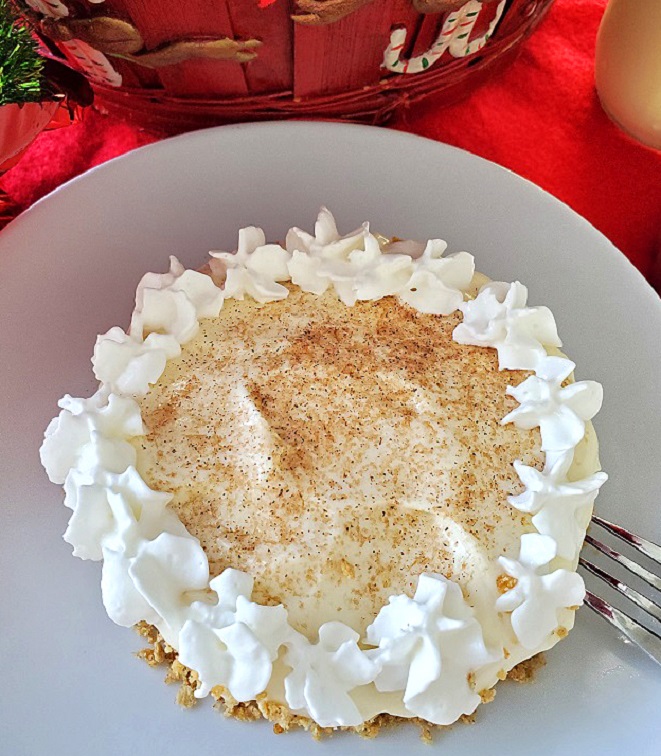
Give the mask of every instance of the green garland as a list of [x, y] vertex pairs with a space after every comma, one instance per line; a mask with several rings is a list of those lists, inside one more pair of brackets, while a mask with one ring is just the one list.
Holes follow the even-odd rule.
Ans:
[[44, 62], [37, 50], [37, 43], [26, 25], [17, 19], [14, 11], [8, 0], [0, 0], [0, 105], [14, 103], [18, 104], [41, 101], [46, 95], [42, 70]]

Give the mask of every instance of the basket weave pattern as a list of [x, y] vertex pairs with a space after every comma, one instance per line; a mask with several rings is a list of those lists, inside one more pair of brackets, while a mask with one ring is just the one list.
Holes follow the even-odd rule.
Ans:
[[[521, 41], [531, 33], [553, 0], [449, 0], [455, 11], [419, 13], [416, 8], [442, 0], [297, 0], [250, 0], [96, 0], [24, 0], [32, 17], [46, 37], [91, 78], [100, 108], [146, 127], [170, 133], [226, 122], [287, 118], [325, 118], [379, 123], [384, 121], [400, 106], [433, 94], [450, 103], [463, 96], [513, 58]], [[301, 14], [301, 8], [345, 5], [343, 17], [310, 24]], [[383, 58], [397, 29], [405, 40], [396, 46], [394, 67], [385, 67]]]

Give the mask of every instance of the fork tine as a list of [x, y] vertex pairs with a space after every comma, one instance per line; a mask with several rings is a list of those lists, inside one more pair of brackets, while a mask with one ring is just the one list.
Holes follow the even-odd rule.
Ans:
[[626, 585], [591, 562], [581, 557], [579, 561], [582, 566], [591, 573], [605, 581], [611, 586], [657, 620], [661, 621], [661, 607], [655, 602]]
[[661, 546], [640, 536], [629, 531], [621, 526], [608, 521], [598, 516], [592, 515], [592, 521], [599, 525], [615, 536], [621, 539], [657, 563], [661, 564]]
[[589, 592], [586, 592], [585, 603], [649, 655], [655, 661], [661, 665], [661, 636], [643, 626], [625, 613], [611, 606], [602, 599]]
[[586, 542], [590, 544], [599, 551], [625, 567], [629, 571], [641, 578], [651, 586], [661, 591], [661, 578], [655, 575], [651, 572], [627, 557], [612, 549], [588, 534], [585, 538]]

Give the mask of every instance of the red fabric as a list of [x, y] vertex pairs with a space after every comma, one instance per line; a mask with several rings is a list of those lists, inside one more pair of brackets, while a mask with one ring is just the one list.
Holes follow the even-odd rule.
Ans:
[[658, 287], [661, 283], [661, 152], [640, 146], [614, 126], [603, 112], [594, 88], [594, 58], [596, 34], [607, 0], [556, 0], [545, 20], [524, 46], [519, 57], [512, 66], [460, 104], [443, 109], [431, 100], [399, 118], [396, 127], [461, 147], [500, 164], [529, 179], [565, 202], [606, 235]]
[[[661, 285], [661, 153], [636, 144], [611, 124], [599, 105], [593, 82], [595, 36], [607, 0], [557, 0], [537, 31], [525, 44], [519, 57], [511, 67], [459, 104], [445, 108], [432, 98], [407, 110], [392, 126], [461, 147], [502, 165], [529, 179], [570, 205], [613, 241], [650, 280]], [[3, 180], [3, 187], [24, 208], [57, 186], [90, 167], [157, 138], [90, 110], [80, 124], [40, 135], [15, 168]]]

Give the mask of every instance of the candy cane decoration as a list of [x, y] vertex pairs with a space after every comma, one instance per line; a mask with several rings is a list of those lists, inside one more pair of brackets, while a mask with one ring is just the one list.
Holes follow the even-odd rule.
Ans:
[[119, 87], [122, 83], [122, 77], [114, 68], [106, 56], [86, 43], [80, 40], [72, 40], [59, 43], [69, 58], [94, 81], [108, 86]]
[[51, 18], [61, 18], [69, 16], [69, 11], [68, 7], [58, 0], [26, 0], [27, 5], [38, 13]]
[[[114, 68], [106, 56], [83, 41], [75, 40], [65, 41], [58, 43], [69, 59], [89, 76], [92, 80], [109, 86], [118, 87], [122, 85], [122, 77]], [[49, 18], [63, 18], [69, 15], [69, 8], [58, 0], [26, 0], [27, 4], [34, 10]], [[90, 0], [90, 2], [97, 3], [104, 2], [104, 0]]]
[[[69, 16], [69, 8], [59, 0], [26, 0], [26, 4], [35, 11], [47, 17], [54, 18], [63, 18]], [[88, 0], [92, 3], [100, 3], [105, 2], [105, 0]]]
[[405, 74], [417, 73], [425, 70], [435, 63], [447, 50], [454, 58], [465, 57], [482, 49], [493, 33], [506, 5], [506, 0], [501, 0], [498, 6], [494, 17], [484, 35], [469, 41], [469, 39], [482, 8], [482, 3], [477, 0], [470, 0], [457, 11], [451, 13], [444, 22], [440, 33], [431, 48], [422, 54], [407, 60], [399, 58], [406, 43], [407, 29], [399, 27], [393, 30], [388, 47], [385, 52], [382, 67], [396, 73]]

